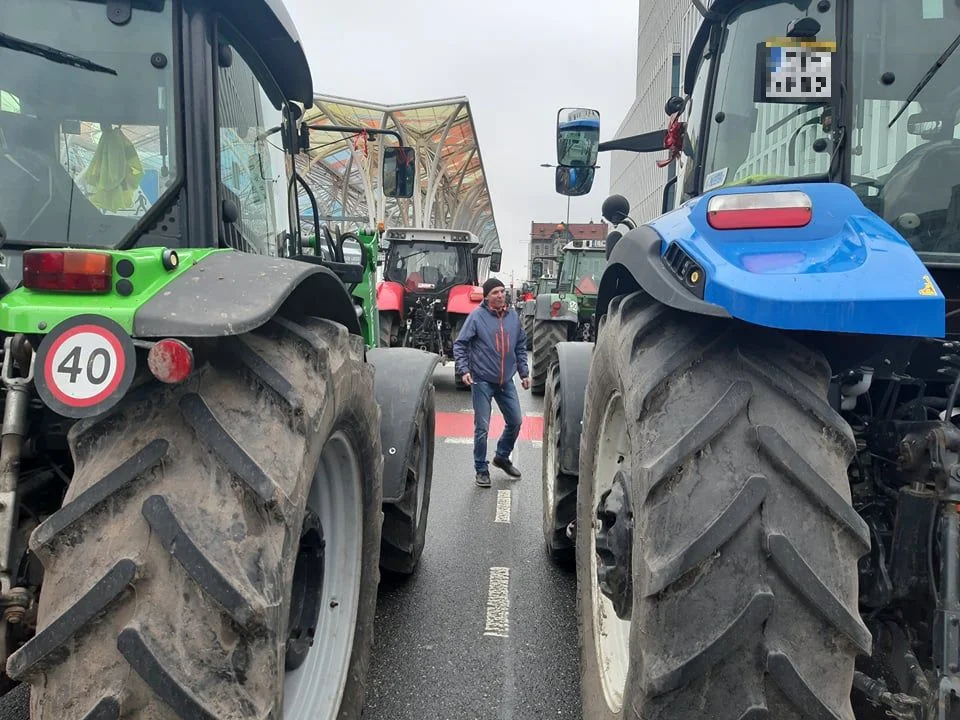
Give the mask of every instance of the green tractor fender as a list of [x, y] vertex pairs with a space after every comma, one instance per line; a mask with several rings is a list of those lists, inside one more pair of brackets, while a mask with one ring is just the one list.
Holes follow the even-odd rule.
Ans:
[[552, 293], [539, 295], [536, 299], [534, 315], [536, 321], [545, 321], [568, 322], [576, 325], [578, 321], [579, 306], [575, 296], [571, 294], [563, 294]]
[[209, 254], [170, 282], [139, 308], [133, 319], [133, 336], [138, 337], [212, 337], [242, 334], [261, 326], [283, 309], [325, 318], [343, 325], [353, 334], [360, 334], [361, 329], [351, 297], [336, 274], [322, 265], [229, 251]]

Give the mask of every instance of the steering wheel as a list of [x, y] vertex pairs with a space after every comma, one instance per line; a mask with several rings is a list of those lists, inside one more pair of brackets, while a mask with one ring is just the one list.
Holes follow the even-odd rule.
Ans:
[[884, 219], [896, 226], [899, 219], [907, 213], [912, 213], [921, 218], [934, 218], [941, 214], [945, 215], [950, 203], [952, 188], [944, 179], [960, 177], [960, 140], [950, 139], [921, 145], [908, 152], [896, 163], [883, 184], [880, 193], [884, 208]]

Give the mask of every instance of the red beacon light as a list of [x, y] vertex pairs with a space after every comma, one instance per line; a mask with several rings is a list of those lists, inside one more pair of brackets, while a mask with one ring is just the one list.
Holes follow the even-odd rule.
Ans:
[[34, 290], [101, 294], [110, 292], [112, 283], [112, 258], [110, 254], [102, 252], [79, 250], [28, 250], [23, 255], [23, 287]]
[[707, 221], [712, 228], [720, 230], [794, 228], [807, 226], [812, 218], [812, 201], [806, 193], [798, 191], [776, 191], [764, 193], [750, 193], [715, 195], [709, 201], [707, 208]]
[[176, 384], [184, 381], [192, 372], [194, 368], [194, 360], [193, 353], [189, 346], [177, 339], [164, 339], [155, 343], [148, 353], [148, 366], [152, 374], [163, 383]]

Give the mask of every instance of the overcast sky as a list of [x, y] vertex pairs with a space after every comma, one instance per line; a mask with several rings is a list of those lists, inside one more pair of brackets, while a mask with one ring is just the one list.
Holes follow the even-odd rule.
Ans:
[[[285, 0], [305, 44], [317, 92], [385, 103], [411, 102], [463, 95], [470, 100], [503, 251], [502, 279], [509, 280], [511, 270], [516, 271], [518, 284], [525, 269], [530, 223], [562, 221], [566, 214], [566, 198], [554, 192], [553, 170], [539, 167], [540, 163], [556, 163], [555, 124], [557, 110], [563, 106], [593, 107], [601, 112], [601, 140], [612, 138], [634, 100], [639, 0], [489, 0], [483, 2], [456, 0], [416, 0], [412, 4], [373, 0], [321, 1]], [[609, 154], [601, 154], [596, 182], [590, 194], [571, 200], [570, 222], [601, 221], [600, 208], [609, 190]]]

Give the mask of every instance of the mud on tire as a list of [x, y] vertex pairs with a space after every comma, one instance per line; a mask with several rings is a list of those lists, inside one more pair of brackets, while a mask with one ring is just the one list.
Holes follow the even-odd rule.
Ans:
[[[871, 637], [858, 615], [857, 559], [869, 549], [868, 527], [851, 507], [846, 468], [853, 451], [853, 433], [825, 401], [830, 371], [823, 357], [775, 332], [679, 313], [639, 293], [613, 300], [598, 341], [590, 373], [584, 423], [577, 525], [578, 603], [583, 661], [581, 665], [584, 717], [677, 720], [698, 717], [718, 720], [828, 718], [853, 719], [850, 700], [855, 655], [870, 652]], [[611, 531], [611, 517], [597, 518], [596, 500], [618, 470], [627, 477], [632, 499], [633, 598], [628, 651], [607, 643], [602, 634], [614, 625], [593, 612], [598, 596], [595, 553], [596, 525]], [[627, 656], [621, 709], [617, 710], [615, 682], [602, 684], [598, 658], [603, 647], [607, 658]], [[612, 459], [604, 465], [604, 448]]]
[[535, 395], [544, 395], [546, 386], [547, 378], [550, 367], [556, 360], [556, 344], [566, 341], [568, 332], [566, 323], [551, 321], [535, 321], [534, 325], [532, 358], [533, 362], [531, 392]]
[[[69, 437], [77, 468], [62, 508], [34, 531], [30, 544], [46, 568], [37, 635], [7, 661], [8, 673], [31, 683], [31, 718], [41, 719], [120, 718], [261, 718], [281, 716], [291, 588], [308, 493], [329, 438], [352, 448], [360, 474], [358, 544], [353, 548], [359, 580], [359, 602], [345, 597], [322, 604], [318, 635], [328, 619], [352, 629], [352, 639], [343, 642], [349, 665], [330, 669], [345, 685], [340, 699], [336, 689], [310, 716], [360, 717], [373, 633], [381, 523], [379, 410], [374, 401], [372, 368], [363, 362], [362, 341], [334, 323], [309, 319], [297, 324], [278, 318], [251, 334], [223, 340], [216, 358], [183, 386], [168, 388], [152, 382], [135, 390], [108, 415], [75, 425]], [[328, 573], [338, 549], [328, 540], [325, 560]]]
[[380, 562], [381, 568], [399, 575], [410, 575], [418, 564], [424, 548], [432, 480], [435, 430], [435, 389], [432, 382], [427, 384], [416, 420], [416, 431], [407, 455], [406, 482], [403, 495], [397, 503], [385, 503]]

